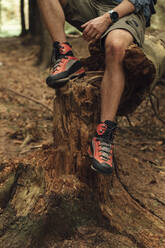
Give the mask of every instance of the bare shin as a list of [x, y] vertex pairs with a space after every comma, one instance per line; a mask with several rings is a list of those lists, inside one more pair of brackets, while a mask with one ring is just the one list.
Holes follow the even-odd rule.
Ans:
[[37, 0], [38, 4], [39, 7], [42, 14], [43, 18], [51, 37], [53, 41], [65, 42], [66, 40], [66, 38], [64, 30], [65, 18], [62, 6], [65, 6], [67, 1], [65, 0], [60, 0], [62, 1], [56, 0]]
[[125, 76], [123, 68], [123, 61], [125, 53], [125, 49], [133, 42], [133, 38], [131, 34], [124, 30], [115, 30], [111, 32], [110, 32], [107, 37], [105, 43], [106, 59], [105, 63], [106, 67], [101, 87], [101, 121], [109, 120], [114, 121], [116, 116], [117, 111], [119, 106], [121, 97], [124, 89], [125, 83]]

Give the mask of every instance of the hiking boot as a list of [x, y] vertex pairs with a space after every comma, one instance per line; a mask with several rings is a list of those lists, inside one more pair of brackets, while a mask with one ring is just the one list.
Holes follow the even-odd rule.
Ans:
[[85, 71], [81, 63], [73, 54], [72, 49], [69, 43], [65, 42], [64, 43], [54, 42], [53, 46], [54, 48], [52, 54], [51, 68], [51, 72], [49, 76], [47, 77], [46, 82], [49, 87], [56, 89], [64, 86], [70, 79], [83, 76], [85, 73]]
[[106, 121], [101, 123], [97, 126], [97, 130], [95, 138], [94, 136], [93, 138], [88, 151], [89, 155], [90, 156], [92, 160], [92, 164], [91, 168], [99, 172], [107, 174], [111, 174], [113, 172], [114, 168], [114, 153], [113, 148], [114, 150], [113, 144], [113, 140], [114, 132], [116, 128], [116, 123], [110, 121]]

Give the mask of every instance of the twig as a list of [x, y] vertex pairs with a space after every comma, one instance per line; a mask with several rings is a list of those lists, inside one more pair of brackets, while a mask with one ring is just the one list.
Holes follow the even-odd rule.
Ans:
[[126, 118], [130, 126], [133, 127], [132, 123], [128, 115], [125, 115]]
[[24, 98], [25, 98], [36, 103], [37, 104], [41, 105], [42, 106], [48, 110], [52, 113], [53, 113], [53, 110], [51, 109], [46, 105], [39, 101], [35, 99], [24, 95], [18, 92], [13, 90], [14, 89], [7, 88], [1, 87], [3, 88], [0, 88], [2, 91], [5, 90], [12, 92], [12, 93]]
[[84, 73], [88, 74], [86, 75], [95, 74], [103, 74], [105, 72], [103, 71], [88, 71]]
[[103, 76], [96, 75], [98, 76], [94, 76], [89, 79], [86, 83], [89, 84], [95, 83], [97, 81], [101, 81], [103, 77]]
[[158, 113], [158, 112], [153, 101], [152, 97], [155, 97], [157, 100], [158, 101], [157, 97], [152, 93], [152, 95], [150, 92], [149, 97], [151, 104], [153, 110], [155, 115], [159, 121], [160, 120], [164, 125], [165, 123], [165, 122], [160, 116]]
[[43, 144], [39, 145], [33, 146], [29, 149], [38, 149], [43, 147]]

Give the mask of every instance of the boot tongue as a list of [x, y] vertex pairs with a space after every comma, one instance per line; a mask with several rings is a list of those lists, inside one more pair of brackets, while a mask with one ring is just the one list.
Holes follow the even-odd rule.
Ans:
[[67, 42], [65, 42], [61, 43], [56, 41], [56, 42], [53, 43], [53, 46], [57, 53], [59, 53], [59, 55], [68, 55], [72, 56], [73, 55], [71, 45]]
[[67, 42], [63, 43], [60, 43], [61, 49], [60, 50], [61, 54], [66, 55], [68, 55], [68, 53], [72, 53], [72, 49], [70, 44]]

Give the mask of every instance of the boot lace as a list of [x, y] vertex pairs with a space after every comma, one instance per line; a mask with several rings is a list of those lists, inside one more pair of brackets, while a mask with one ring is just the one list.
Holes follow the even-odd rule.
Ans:
[[99, 151], [101, 154], [100, 153], [100, 158], [105, 161], [108, 161], [110, 156], [111, 155], [112, 155], [111, 149], [112, 143], [107, 143], [105, 140], [105, 139], [98, 138], [95, 140], [100, 141], [99, 147], [100, 147]]
[[62, 50], [64, 47], [60, 45], [57, 43], [58, 44], [54, 44], [53, 50], [52, 53], [50, 66], [51, 70], [55, 71], [58, 70], [59, 66], [60, 67], [62, 66], [60, 65], [62, 61], [62, 59], [67, 59], [68, 57], [66, 55], [62, 54], [62, 51], [64, 50]]

